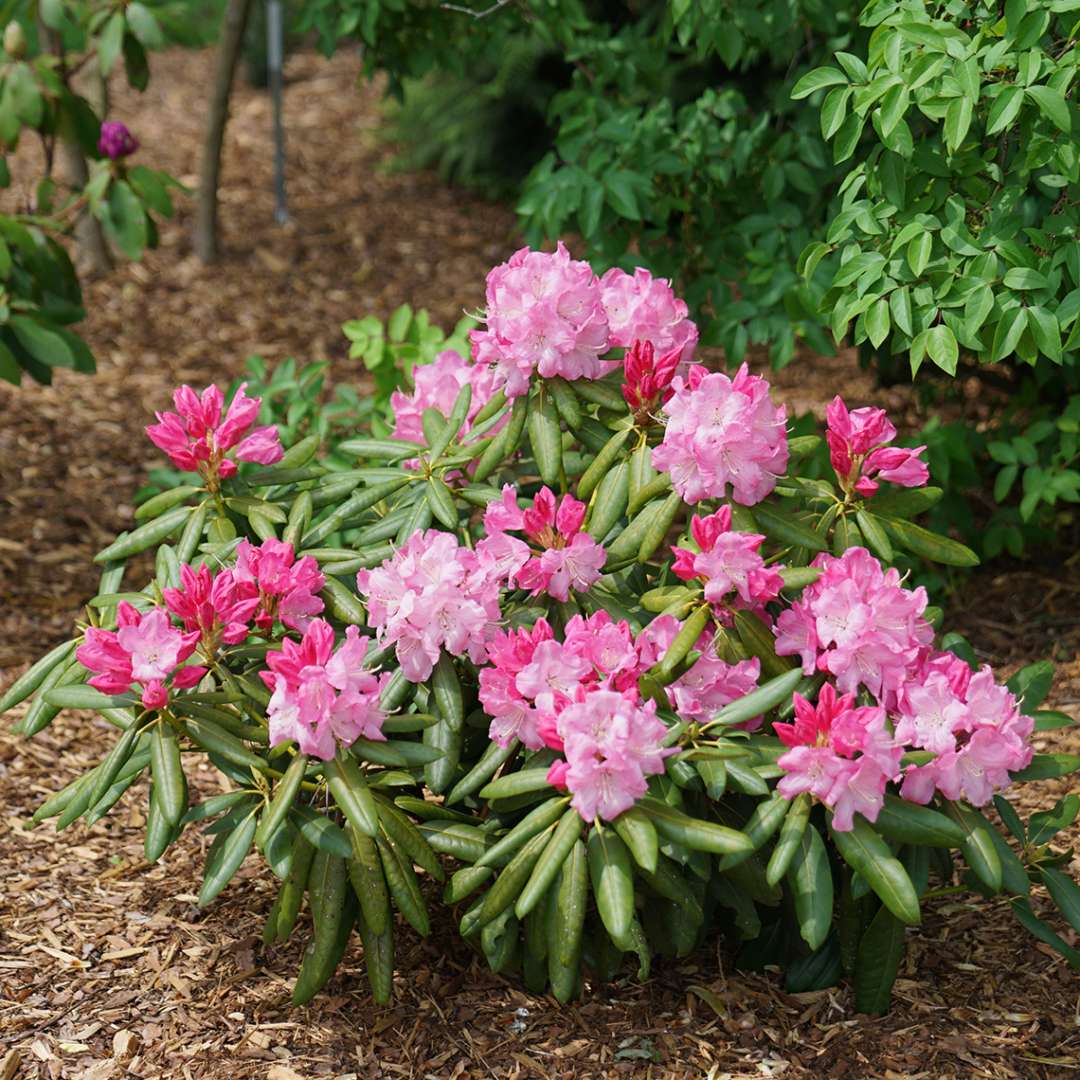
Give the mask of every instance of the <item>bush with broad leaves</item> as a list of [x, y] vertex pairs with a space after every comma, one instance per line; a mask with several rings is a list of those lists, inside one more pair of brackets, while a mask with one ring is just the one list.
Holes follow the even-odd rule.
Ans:
[[[76, 637], [35, 664], [0, 700], [5, 710], [34, 695], [18, 726], [32, 737], [66, 707], [97, 710], [117, 731], [106, 758], [38, 808], [34, 821], [96, 822], [149, 770], [146, 857], [156, 861], [188, 826], [213, 834], [199, 902], [209, 905], [255, 848], [281, 883], [265, 927], [268, 946], [290, 937], [306, 900], [312, 923], [293, 998], [307, 1002], [328, 980], [357, 930], [375, 1000], [391, 997], [396, 913], [423, 935], [430, 926], [424, 877], [445, 884], [443, 901], [490, 966], [564, 1002], [633, 962], [644, 978], [655, 956], [685, 956], [712, 933], [724, 935], [742, 967], [780, 964], [793, 991], [826, 986], [853, 975], [858, 1009], [884, 1011], [903, 951], [905, 928], [920, 923], [923, 901], [962, 890], [1004, 897], [1022, 924], [1078, 967], [1080, 953], [1035, 913], [1032, 889], [1045, 887], [1067, 921], [1080, 931], [1080, 893], [1050, 841], [1080, 810], [1075, 794], [1023, 824], [1005, 796], [1014, 783], [1073, 772], [1080, 757], [1032, 753], [1032, 733], [1072, 722], [1038, 706], [1049, 689], [1051, 666], [1035, 663], [1003, 687], [892, 564], [914, 558], [969, 565], [970, 550], [913, 522], [936, 499], [920, 449], [902, 449], [884, 412], [834, 401], [828, 410], [829, 481], [799, 475], [819, 437], [788, 438], [786, 412], [745, 366], [732, 377], [692, 363], [697, 330], [664, 280], [614, 271], [601, 278], [561, 247], [552, 254], [522, 250], [489, 274], [484, 327], [472, 331], [469, 357], [446, 349], [392, 397], [396, 428], [387, 435], [357, 433], [320, 461], [317, 433], [284, 448], [241, 385], [227, 407], [219, 390], [181, 388], [147, 432], [187, 480], [140, 505], [137, 525], [98, 554], [103, 580]], [[192, 804], [183, 762], [205, 754], [229, 789]], [[124, 581], [128, 559], [156, 549], [153, 577]], [[992, 803], [1012, 838], [984, 815]]]

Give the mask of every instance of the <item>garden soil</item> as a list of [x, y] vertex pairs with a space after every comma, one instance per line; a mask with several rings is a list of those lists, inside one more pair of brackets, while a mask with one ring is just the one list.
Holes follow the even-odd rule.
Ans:
[[[29, 743], [0, 729], [0, 1080], [18, 1077], [355, 1078], [756, 1077], [922, 1080], [1080, 1076], [1080, 975], [1018, 928], [1001, 902], [955, 897], [929, 904], [924, 927], [912, 932], [892, 1012], [882, 1019], [856, 1015], [848, 987], [789, 995], [775, 974], [740, 975], [717, 944], [681, 963], [657, 964], [650, 980], [587, 988], [580, 1002], [561, 1007], [487, 971], [442, 914], [427, 941], [401, 928], [394, 1005], [377, 1008], [366, 991], [361, 950], [355, 945], [325, 993], [304, 1009], [287, 1003], [306, 927], [287, 946], [264, 950], [258, 937], [271, 900], [271, 881], [253, 858], [208, 910], [195, 904], [207, 838], [193, 828], [154, 866], [141, 857], [146, 789], [136, 786], [112, 815], [90, 829], [22, 828], [39, 801], [100, 758], [110, 743], [106, 724], [75, 712]], [[338, 382], [362, 377], [337, 329], [347, 318], [387, 314], [404, 299], [448, 325], [481, 302], [485, 271], [517, 247], [513, 213], [448, 188], [431, 175], [394, 173], [379, 135], [380, 92], [361, 83], [357, 54], [344, 52], [331, 61], [303, 52], [289, 63], [286, 99], [291, 224], [272, 223], [270, 111], [265, 95], [240, 86], [234, 104], [221, 191], [224, 257], [207, 269], [189, 253], [190, 206], [184, 198], [157, 251], [88, 286], [85, 333], [100, 361], [94, 379], [60, 372], [53, 387], [0, 385], [0, 683], [7, 684], [34, 657], [63, 638], [97, 584], [91, 554], [131, 522], [132, 495], [159, 457], [141, 431], [177, 383], [226, 382], [241, 373], [246, 356], [328, 358]], [[1050, 655], [1060, 664], [1050, 703], [1076, 716], [1080, 707], [1080, 575], [1075, 558], [978, 574], [961, 585], [949, 621], [1005, 672]], [[194, 185], [211, 60], [208, 54], [169, 53], [156, 58], [149, 90], [140, 97], [117, 82], [112, 110], [141, 140], [140, 158]], [[877, 391], [850, 355], [794, 365], [775, 382], [795, 410], [818, 410], [837, 389], [918, 420], [915, 402], [901, 390]], [[1048, 806], [1068, 788], [1062, 780], [1024, 786], [1023, 810]], [[1077, 733], [1047, 733], [1037, 747], [1080, 751]], [[214, 793], [217, 774], [200, 767], [188, 775], [200, 796]], [[1076, 937], [1037, 895], [1033, 903], [1075, 945]], [[39, 150], [27, 142], [19, 152], [28, 176]], [[4, 204], [25, 199], [17, 173]]]

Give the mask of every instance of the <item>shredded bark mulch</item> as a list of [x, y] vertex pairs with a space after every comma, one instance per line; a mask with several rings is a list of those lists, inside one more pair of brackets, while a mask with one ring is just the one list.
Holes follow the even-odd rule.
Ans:
[[[100, 759], [110, 742], [108, 725], [89, 714], [70, 713], [30, 743], [0, 731], [0, 1080], [27, 1077], [344, 1078], [443, 1077], [836, 1077], [897, 1079], [1066, 1077], [1080, 1074], [1080, 975], [1020, 929], [1000, 903], [965, 898], [936, 901], [910, 941], [892, 1012], [882, 1019], [856, 1015], [847, 988], [787, 995], [777, 974], [739, 975], [719, 945], [682, 963], [659, 965], [644, 986], [629, 978], [587, 989], [580, 1003], [562, 1008], [488, 972], [441, 913], [427, 941], [400, 927], [395, 1005], [377, 1008], [368, 994], [356, 944], [326, 992], [304, 1009], [287, 1002], [306, 927], [285, 947], [264, 950], [258, 937], [272, 898], [270, 875], [252, 858], [218, 901], [203, 912], [195, 901], [208, 838], [193, 828], [154, 866], [141, 857], [146, 785], [138, 784], [111, 815], [91, 829], [22, 828], [40, 800]], [[225, 383], [241, 371], [245, 356], [330, 358], [335, 380], [361, 377], [336, 329], [342, 321], [371, 312], [384, 316], [405, 299], [447, 325], [481, 300], [484, 273], [517, 246], [512, 213], [441, 185], [434, 177], [387, 172], [388, 149], [377, 140], [378, 90], [358, 85], [359, 60], [345, 53], [329, 62], [304, 52], [289, 63], [286, 108], [291, 226], [271, 223], [269, 105], [263, 94], [238, 88], [222, 190], [225, 257], [208, 269], [189, 256], [187, 204], [163, 230], [161, 250], [88, 286], [86, 332], [101, 362], [94, 379], [60, 372], [53, 388], [0, 386], [0, 681], [6, 684], [48, 646], [66, 637], [81, 604], [97, 590], [90, 555], [131, 521], [131, 496], [158, 458], [141, 429], [178, 381]], [[949, 618], [1003, 674], [1044, 655], [1061, 664], [1050, 704], [1077, 716], [1080, 702], [1080, 587], [1074, 561], [981, 573], [965, 583]], [[140, 137], [146, 161], [194, 183], [210, 56], [174, 53], [156, 57], [150, 90], [141, 98], [117, 84], [113, 112]], [[849, 356], [791, 370], [779, 383], [797, 409], [820, 408], [838, 387], [867, 401], [874, 390]], [[1026, 785], [1017, 800], [1026, 812], [1053, 804], [1072, 780]], [[195, 765], [188, 778], [199, 796], [219, 790], [215, 771]], [[1047, 733], [1037, 746], [1080, 752], [1077, 733]], [[1037, 894], [1034, 903], [1068, 941], [1078, 938]]]

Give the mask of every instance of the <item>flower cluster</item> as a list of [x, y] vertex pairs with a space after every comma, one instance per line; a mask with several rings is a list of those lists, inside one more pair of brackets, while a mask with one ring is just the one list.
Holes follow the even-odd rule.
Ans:
[[[512, 585], [529, 590], [533, 597], [545, 593], [561, 601], [567, 601], [571, 589], [584, 593], [600, 575], [606, 556], [605, 551], [582, 526], [586, 508], [584, 503], [566, 494], [558, 501], [549, 488], [544, 487], [537, 493], [532, 506], [523, 511], [518, 506], [516, 489], [510, 484], [503, 486], [502, 499], [489, 504], [483, 517], [487, 535], [477, 546], [477, 553], [483, 563], [490, 566], [494, 574]], [[507, 530], [523, 532], [534, 547], [507, 534]]]
[[879, 706], [854, 707], [854, 694], [838, 695], [830, 683], [820, 690], [816, 706], [798, 694], [794, 695], [795, 719], [794, 724], [774, 723], [774, 730], [782, 743], [790, 749], [778, 759], [778, 765], [787, 771], [778, 784], [779, 793], [790, 799], [803, 792], [809, 792], [833, 810], [833, 827], [841, 832], [851, 830], [855, 811], [873, 823], [883, 806], [886, 783], [899, 776], [902, 748], [887, 729], [885, 710]]
[[904, 778], [902, 796], [915, 802], [927, 803], [938, 790], [948, 799], [965, 798], [977, 807], [987, 804], [994, 791], [1009, 785], [1010, 774], [1029, 765], [1033, 753], [1029, 742], [1033, 729], [1033, 719], [1022, 714], [1015, 698], [1008, 689], [996, 684], [991, 669], [985, 665], [976, 672], [953, 654], [928, 652], [900, 695], [895, 733], [897, 740], [909, 746], [934, 752], [935, 758], [925, 765], [909, 767]]
[[197, 632], [205, 657], [210, 658], [220, 643], [237, 644], [249, 635], [251, 621], [263, 633], [269, 632], [276, 618], [287, 628], [303, 631], [314, 617], [323, 611], [324, 603], [316, 594], [324, 587], [325, 579], [313, 557], [307, 556], [296, 561], [291, 544], [268, 538], [258, 548], [245, 540], [238, 545], [236, 565], [213, 574], [205, 564], [195, 570], [187, 565], [180, 568], [180, 587], [163, 590], [166, 607], [183, 623], [185, 630]]
[[675, 752], [675, 748], [663, 748], [662, 742], [668, 730], [656, 715], [656, 705], [651, 700], [642, 704], [633, 697], [607, 688], [580, 692], [578, 698], [560, 713], [555, 744], [565, 754], [565, 761], [554, 764], [548, 772], [549, 782], [572, 791], [571, 805], [584, 820], [614, 820], [647, 792], [647, 776], [662, 772], [664, 757]]
[[245, 641], [250, 632], [249, 624], [261, 602], [258, 594], [242, 588], [231, 570], [223, 570], [215, 575], [204, 563], [197, 570], [187, 565], [180, 566], [180, 587], [163, 589], [164, 602], [169, 611], [181, 621], [186, 631], [196, 633], [204, 656], [210, 658], [222, 643], [232, 645]]
[[424, 443], [423, 416], [426, 409], [433, 408], [448, 417], [462, 387], [470, 384], [472, 393], [467, 417], [458, 436], [460, 441], [466, 441], [474, 416], [486, 405], [497, 389], [495, 370], [489, 366], [474, 363], [462, 358], [455, 350], [443, 350], [431, 363], [418, 366], [414, 369], [414, 389], [410, 395], [396, 390], [391, 397], [390, 405], [395, 419], [393, 438]]
[[744, 363], [733, 379], [722, 373], [710, 373], [700, 365], [692, 365], [685, 379], [677, 375], [672, 381], [673, 395], [665, 407], [667, 419], [662, 444], [654, 449], [651, 460], [657, 469], [670, 473], [673, 487], [689, 505], [710, 498], [724, 498], [730, 485], [733, 499], [744, 505], [753, 505], [769, 495], [788, 462], [784, 406], [773, 407], [766, 380], [750, 374]]
[[195, 650], [199, 639], [199, 632], [184, 633], [172, 626], [167, 613], [158, 607], [142, 614], [126, 601], [118, 604], [117, 615], [118, 630], [113, 631], [89, 626], [85, 632], [84, 642], [76, 651], [76, 658], [83, 666], [97, 674], [88, 681], [90, 685], [108, 694], [123, 694], [135, 687], [140, 688], [142, 704], [149, 709], [161, 709], [168, 701], [167, 681], [174, 689], [187, 689], [197, 684], [206, 672], [206, 668], [192, 665], [182, 666]]
[[[783, 586], [783, 579], [775, 567], [766, 566], [759, 550], [765, 536], [731, 529], [731, 507], [725, 506], [708, 517], [694, 516], [691, 521], [691, 534], [700, 551], [673, 547], [675, 574], [684, 581], [699, 579], [705, 582], [704, 595], [721, 617], [725, 614], [724, 603], [751, 608], [759, 608], [776, 598]], [[734, 601], [728, 599], [734, 593]]]
[[887, 708], [891, 708], [922, 650], [933, 641], [933, 630], [924, 616], [927, 600], [925, 589], [905, 590], [895, 567], [884, 572], [879, 562], [865, 548], [851, 547], [840, 558], [822, 553], [811, 564], [822, 572], [819, 578], [804, 590], [799, 600], [777, 617], [777, 655], [800, 655], [806, 675], [820, 670], [833, 675], [840, 690], [846, 694], [864, 686]]
[[925, 486], [929, 478], [928, 468], [920, 456], [926, 449], [926, 445], [911, 449], [889, 446], [898, 433], [882, 409], [868, 407], [849, 411], [843, 399], [838, 394], [826, 409], [827, 427], [826, 438], [829, 446], [831, 463], [844, 490], [869, 498], [879, 490], [879, 480], [889, 481], [905, 487]]
[[314, 619], [308, 626], [300, 643], [284, 638], [280, 651], [270, 651], [265, 658], [270, 670], [260, 673], [272, 695], [267, 711], [271, 747], [290, 740], [295, 741], [301, 752], [326, 760], [334, 758], [339, 743], [346, 748], [359, 738], [384, 741], [382, 726], [385, 715], [379, 703], [381, 690], [390, 675], [376, 676], [363, 668], [370, 639], [361, 636], [357, 627], [348, 626], [344, 642], [334, 651], [334, 631], [324, 619]]
[[481, 561], [476, 552], [460, 545], [452, 534], [433, 529], [417, 532], [389, 559], [375, 570], [361, 570], [357, 576], [358, 590], [366, 599], [370, 624], [378, 630], [380, 640], [396, 644], [396, 655], [405, 677], [414, 683], [428, 680], [442, 649], [454, 656], [468, 655], [477, 664], [485, 657], [485, 644], [492, 636], [500, 616], [498, 578]]
[[597, 378], [615, 366], [600, 359], [608, 347], [608, 322], [603, 306], [600, 282], [587, 262], [572, 259], [561, 241], [553, 254], [520, 249], [508, 261], [494, 268], [488, 275], [486, 298], [486, 330], [472, 331], [471, 338], [477, 364], [493, 366], [497, 383], [511, 399], [526, 393], [534, 370], [544, 377], [561, 376], [568, 379]]
[[139, 144], [124, 123], [117, 121], [106, 121], [101, 124], [99, 139], [97, 144], [99, 153], [113, 161], [119, 160], [135, 153], [139, 149]]
[[[276, 463], [284, 456], [276, 428], [272, 425], [251, 429], [258, 415], [261, 399], [246, 397], [246, 384], [241, 384], [222, 418], [224, 398], [217, 386], [209, 386], [200, 395], [185, 384], [174, 392], [175, 412], [156, 412], [158, 423], [146, 427], [146, 434], [156, 446], [167, 454], [178, 469], [199, 473], [211, 491], [217, 491], [220, 481], [237, 473], [236, 461], [250, 461], [267, 465]], [[232, 459], [225, 456], [232, 449]]]
[[609, 326], [609, 345], [628, 349], [636, 342], [648, 343], [659, 354], [675, 353], [677, 361], [690, 362], [699, 337], [697, 326], [689, 317], [687, 304], [676, 297], [668, 280], [656, 278], [646, 269], [637, 267], [632, 275], [618, 268], [609, 269], [600, 280], [602, 302]]
[[326, 580], [313, 556], [304, 556], [297, 561], [292, 544], [268, 538], [257, 547], [243, 540], [238, 547], [233, 577], [244, 594], [257, 596], [258, 603], [254, 619], [256, 626], [263, 632], [269, 631], [276, 617], [284, 626], [301, 631], [305, 630], [311, 619], [323, 611], [324, 603], [316, 594], [323, 589]]

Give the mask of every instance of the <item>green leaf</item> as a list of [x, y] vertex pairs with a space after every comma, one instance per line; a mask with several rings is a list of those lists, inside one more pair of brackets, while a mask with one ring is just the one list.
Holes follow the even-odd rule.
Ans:
[[796, 100], [804, 98], [825, 87], [847, 83], [848, 79], [840, 70], [830, 67], [822, 67], [810, 71], [797, 81], [791, 92], [791, 99]]
[[856, 816], [850, 831], [830, 830], [834, 842], [845, 862], [862, 876], [886, 906], [899, 920], [908, 925], [918, 925], [921, 919], [918, 895], [902, 863], [893, 856], [888, 846], [863, 817]]
[[1012, 774], [1013, 779], [1020, 782], [1056, 778], [1067, 775], [1080, 769], [1080, 756], [1068, 753], [1051, 753], [1047, 754], [1036, 754], [1030, 764], [1024, 769]]
[[947, 107], [944, 128], [946, 146], [952, 151], [958, 149], [963, 142], [970, 127], [973, 110], [973, 104], [970, 98], [965, 96], [952, 99]]
[[993, 363], [999, 361], [1013, 353], [1027, 325], [1027, 312], [1025, 308], [1018, 306], [1004, 313], [998, 322], [991, 351], [991, 359]]
[[123, 180], [113, 180], [109, 187], [108, 199], [102, 206], [102, 222], [106, 232], [127, 257], [134, 260], [140, 258], [148, 243], [148, 220], [142, 204], [128, 183]]
[[1067, 960], [1071, 967], [1080, 971], [1080, 951], [1066, 943], [1055, 931], [1035, 915], [1029, 900], [1025, 897], [1018, 897], [1010, 901], [1010, 905], [1018, 921], [1039, 940], [1049, 945]]
[[252, 809], [233, 830], [218, 837], [221, 842], [219, 847], [216, 842], [207, 861], [205, 876], [198, 898], [199, 906], [206, 906], [216, 898], [234, 876], [251, 849], [257, 825], [256, 809]]
[[605, 178], [608, 202], [619, 215], [625, 218], [636, 221], [641, 220], [641, 213], [634, 187], [629, 177], [625, 172], [618, 170], [613, 170]]
[[1037, 106], [1044, 117], [1060, 130], [1067, 134], [1071, 132], [1071, 118], [1068, 106], [1061, 92], [1048, 86], [1037, 85], [1026, 88], [1025, 93]]
[[1025, 715], [1030, 715], [1044, 701], [1052, 686], [1055, 673], [1055, 666], [1051, 661], [1041, 660], [1025, 666], [1013, 675], [1006, 683], [1007, 688], [1020, 699], [1022, 709]]
[[890, 314], [888, 301], [883, 297], [877, 300], [865, 315], [865, 325], [868, 337], [875, 348], [879, 347], [888, 335], [890, 328]]
[[810, 824], [803, 833], [787, 872], [787, 879], [794, 900], [796, 917], [800, 928], [800, 934], [811, 950], [816, 950], [824, 944], [832, 923], [834, 890], [832, 873], [825, 844], [817, 828]]
[[151, 11], [142, 3], [138, 0], [134, 0], [124, 8], [128, 26], [140, 43], [148, 49], [158, 49], [163, 47], [165, 43], [165, 38], [157, 19]]
[[97, 39], [97, 48], [100, 71], [103, 76], [109, 75], [121, 51], [125, 27], [125, 20], [122, 13], [116, 12], [109, 18]]
[[928, 560], [948, 565], [963, 567], [975, 566], [979, 564], [979, 558], [971, 549], [960, 543], [898, 518], [879, 514], [879, 519], [893, 539], [903, 548]]
[[20, 345], [38, 362], [48, 367], [74, 368], [75, 358], [63, 337], [29, 316], [21, 315], [11, 315], [7, 324], [14, 334]]
[[924, 231], [912, 238], [907, 247], [907, 260], [912, 272], [917, 278], [921, 277], [930, 259], [933, 243], [931, 232]]
[[[1080, 796], [1074, 793], [1070, 793], [1059, 800], [1051, 810], [1034, 813], [1029, 822], [1029, 842], [1034, 847], [1039, 847], [1047, 843], [1060, 831], [1071, 826], [1080, 814]], [[1018, 838], [1023, 842], [1023, 834]]]
[[883, 906], [878, 911], [859, 941], [855, 971], [855, 1007], [858, 1012], [880, 1016], [888, 1011], [892, 991], [903, 955], [905, 940], [904, 924]]
[[936, 365], [950, 375], [955, 375], [958, 361], [958, 346], [953, 331], [946, 325], [940, 324], [929, 330], [926, 341], [927, 352]]

